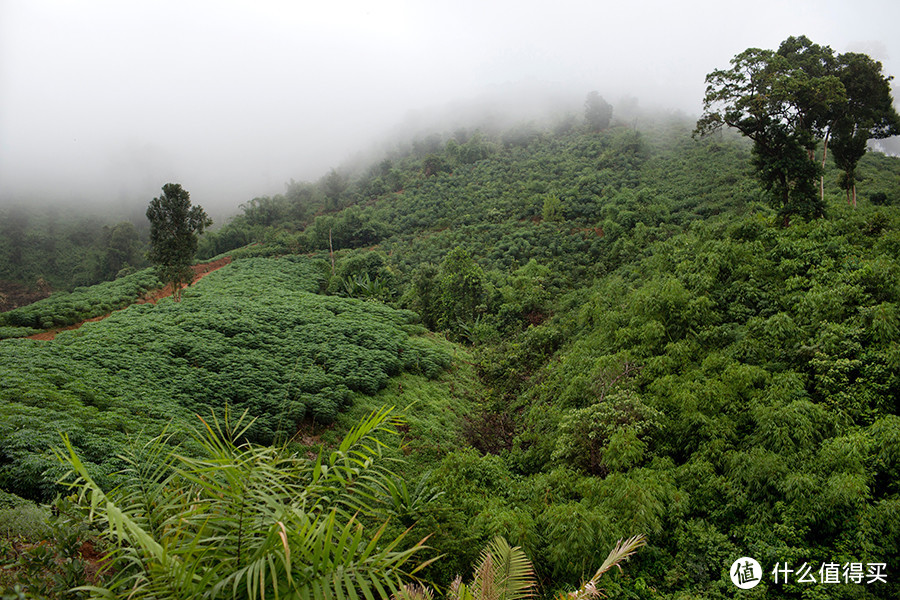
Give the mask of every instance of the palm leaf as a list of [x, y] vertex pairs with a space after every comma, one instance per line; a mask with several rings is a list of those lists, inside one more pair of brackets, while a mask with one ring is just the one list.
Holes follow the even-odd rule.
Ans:
[[583, 583], [579, 589], [567, 595], [559, 595], [560, 600], [586, 600], [596, 596], [605, 597], [602, 590], [598, 585], [599, 581], [608, 570], [614, 567], [621, 569], [621, 564], [631, 556], [641, 547], [646, 545], [646, 538], [641, 533], [626, 540], [619, 540], [613, 549], [591, 579]]
[[511, 547], [505, 539], [498, 536], [482, 551], [470, 589], [474, 597], [480, 600], [519, 600], [532, 596], [535, 585], [533, 565], [520, 547]]
[[[238, 442], [247, 428], [245, 414], [235, 421], [210, 419], [196, 435], [203, 456], [189, 457], [161, 450], [169, 440], [157, 439], [127, 460], [130, 486], [105, 494], [92, 479], [67, 438], [65, 458], [78, 478], [72, 485], [81, 487], [81, 496], [95, 514], [107, 522], [112, 536], [121, 542], [111, 561], [117, 573], [105, 589], [92, 589], [97, 596], [143, 598], [293, 597], [320, 600], [372, 600], [389, 597], [427, 563], [415, 565], [411, 559], [424, 548], [424, 541], [403, 546], [406, 532], [392, 538], [386, 535], [386, 521], [377, 528], [366, 527], [360, 517], [383, 515], [384, 489], [393, 474], [381, 465], [382, 435], [392, 432], [395, 420], [390, 409], [380, 409], [361, 421], [333, 453], [321, 453], [314, 462], [290, 454], [285, 448], [260, 447]], [[140, 456], [153, 456], [152, 466], [143, 468]]]

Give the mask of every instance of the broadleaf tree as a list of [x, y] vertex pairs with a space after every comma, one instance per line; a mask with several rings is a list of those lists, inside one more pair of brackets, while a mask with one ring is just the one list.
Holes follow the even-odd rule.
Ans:
[[[822, 107], [815, 89], [825, 87], [825, 82], [802, 69], [803, 65], [792, 64], [791, 53], [786, 56], [767, 49], [750, 48], [731, 59], [732, 69], [716, 70], [706, 76], [707, 87], [704, 103], [704, 112], [697, 124], [696, 132], [702, 135], [712, 133], [725, 125], [736, 129], [753, 141], [753, 162], [759, 179], [769, 193], [786, 226], [793, 214], [810, 218], [824, 215], [824, 205], [816, 193], [815, 182], [821, 170], [818, 164], [811, 160], [810, 152], [815, 146], [815, 129], [821, 122]], [[833, 79], [829, 79], [834, 95], [838, 92]]]
[[849, 203], [856, 206], [856, 166], [867, 150], [868, 139], [882, 139], [900, 134], [900, 117], [894, 107], [889, 83], [892, 77], [883, 77], [881, 63], [864, 54], [856, 53], [846, 53], [838, 56], [839, 73], [847, 95], [847, 102], [836, 112], [832, 146], [833, 157], [837, 166], [842, 170], [841, 187], [846, 191]]
[[198, 236], [213, 223], [201, 206], [191, 206], [189, 193], [179, 184], [169, 183], [162, 187], [163, 194], [150, 202], [146, 215], [151, 224], [150, 235], [151, 249], [147, 257], [156, 267], [158, 276], [162, 281], [171, 285], [175, 301], [179, 301], [181, 288], [192, 281], [191, 264], [198, 247]]
[[[816, 191], [815, 179], [821, 180], [829, 139], [833, 137], [832, 147], [837, 164], [845, 173], [842, 184], [849, 191], [853, 186], [855, 164], [864, 152], [867, 139], [891, 136], [900, 130], [900, 122], [893, 107], [887, 78], [881, 75], [881, 64], [864, 55], [849, 53], [836, 56], [830, 47], [817, 45], [804, 36], [786, 38], [777, 51], [750, 48], [731, 59], [732, 69], [714, 71], [706, 76], [707, 87], [703, 113], [694, 132], [703, 136], [726, 126], [735, 128], [754, 142], [753, 161], [759, 179], [769, 193], [786, 226], [794, 215], [812, 218], [824, 216], [824, 186]], [[822, 162], [816, 161], [815, 154], [821, 142]]]

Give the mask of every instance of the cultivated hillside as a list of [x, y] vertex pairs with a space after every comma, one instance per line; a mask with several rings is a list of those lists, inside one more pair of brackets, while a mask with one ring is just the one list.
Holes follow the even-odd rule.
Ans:
[[[408, 527], [443, 557], [423, 571], [426, 578], [444, 586], [475, 562], [482, 547], [497, 534], [522, 547], [534, 564], [543, 595], [573, 587], [596, 570], [615, 540], [643, 532], [650, 540], [619, 576], [605, 582], [608, 593], [626, 598], [735, 597], [727, 569], [738, 556], [753, 556], [764, 565], [844, 565], [900, 562], [900, 159], [869, 153], [859, 165], [859, 206], [848, 207], [830, 163], [825, 172], [826, 217], [785, 226], [750, 173], [750, 145], [728, 134], [694, 141], [689, 122], [663, 116], [593, 132], [566, 120], [547, 130], [528, 124], [497, 134], [467, 131], [421, 139], [357, 173], [333, 172], [317, 183], [291, 183], [285, 195], [253, 199], [231, 223], [201, 241], [204, 258], [228, 252], [234, 261], [185, 292], [183, 301], [135, 306], [49, 342], [1, 341], [3, 378], [0, 486], [21, 495], [46, 500], [61, 469], [45, 453], [65, 431], [107, 484], [115, 481], [116, 449], [131, 434], [190, 423], [192, 413], [246, 409], [259, 419], [248, 435], [256, 442], [333, 443], [335, 436], [382, 402], [406, 408], [410, 426], [401, 429], [410, 509], [391, 527]], [[898, 584], [889, 574], [886, 582], [827, 585], [762, 583], [753, 593], [775, 598], [896, 597]]]

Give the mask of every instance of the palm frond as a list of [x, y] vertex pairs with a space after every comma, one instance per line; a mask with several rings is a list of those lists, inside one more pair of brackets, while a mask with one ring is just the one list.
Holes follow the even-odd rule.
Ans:
[[405, 584], [392, 596], [392, 600], [434, 600], [434, 593], [432, 589], [426, 586], [419, 584]]
[[[196, 436], [203, 456], [190, 457], [160, 450], [168, 442], [159, 438], [126, 461], [134, 485], [105, 494], [92, 479], [67, 438], [65, 459], [78, 478], [71, 485], [79, 487], [81, 496], [95, 514], [108, 524], [111, 536], [120, 541], [112, 559], [117, 572], [105, 590], [92, 590], [98, 596], [141, 598], [214, 598], [230, 596], [252, 599], [291, 597], [319, 600], [372, 600], [389, 597], [415, 578], [415, 573], [431, 561], [415, 565], [412, 558], [424, 548], [424, 540], [411, 544], [404, 541], [408, 531], [393, 537], [386, 535], [386, 520], [377, 528], [364, 525], [381, 513], [386, 483], [393, 475], [380, 462], [384, 433], [391, 432], [394, 419], [391, 409], [380, 409], [361, 421], [334, 452], [319, 455], [314, 462], [291, 454], [284, 448], [259, 447], [239, 441], [246, 429], [246, 414], [235, 420], [210, 418]], [[141, 467], [141, 455], [153, 456], [152, 466]]]
[[482, 550], [470, 589], [473, 596], [478, 600], [519, 600], [532, 596], [536, 583], [532, 564], [520, 547], [511, 547], [503, 537], [497, 537]]
[[458, 575], [451, 583], [448, 589], [448, 595], [449, 600], [474, 600], [473, 596], [466, 585], [462, 582], [462, 576]]
[[599, 581], [608, 570], [614, 567], [621, 569], [621, 564], [631, 556], [641, 547], [646, 545], [646, 539], [643, 533], [624, 540], [620, 539], [591, 579], [583, 583], [579, 590], [560, 597], [569, 600], [586, 600], [595, 596], [605, 597], [601, 588], [598, 587]]
[[473, 580], [470, 586], [471, 591], [474, 597], [478, 600], [500, 600], [499, 595], [494, 575], [494, 561], [493, 556], [489, 553], [483, 553], [478, 565], [475, 570]]
[[129, 515], [113, 503], [91, 477], [86, 468], [75, 452], [68, 435], [64, 435], [63, 439], [68, 455], [68, 459], [78, 478], [72, 485], [82, 484], [80, 495], [81, 500], [88, 498], [91, 516], [98, 515], [105, 521], [117, 539], [135, 542], [143, 550], [155, 559], [161, 562], [165, 560], [165, 553], [163, 547], [147, 532], [131, 519]]

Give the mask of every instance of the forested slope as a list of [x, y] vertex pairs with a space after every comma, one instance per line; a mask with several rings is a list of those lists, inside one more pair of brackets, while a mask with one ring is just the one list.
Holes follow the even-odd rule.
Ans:
[[[433, 578], [446, 582], [472, 562], [482, 544], [498, 533], [528, 550], [547, 589], [574, 585], [593, 569], [615, 539], [646, 532], [652, 543], [629, 568], [620, 592], [627, 597], [730, 596], [736, 591], [725, 572], [736, 556], [754, 556], [764, 565], [896, 563], [900, 546], [897, 478], [900, 473], [898, 258], [900, 254], [900, 160], [871, 154], [861, 163], [863, 200], [857, 208], [846, 206], [832, 164], [825, 169], [827, 217], [783, 227], [749, 171], [749, 145], [729, 135], [693, 141], [688, 123], [665, 119], [638, 129], [620, 127], [599, 133], [520, 130], [493, 137], [454, 138], [382, 164], [344, 192], [345, 210], [317, 217], [303, 232], [270, 228], [268, 246], [323, 251], [331, 233], [345, 285], [331, 290], [352, 296], [377, 287], [381, 298], [415, 309], [428, 326], [474, 346], [486, 393], [467, 421], [465, 436], [473, 449], [449, 454], [432, 475], [441, 495], [416, 527], [447, 557], [431, 569]], [[896, 584], [852, 585], [814, 587], [824, 597], [892, 597]], [[771, 579], [759, 588], [772, 597], [796, 597], [811, 590], [803, 584], [773, 585]], [[386, 180], [396, 189], [379, 190]]]
[[[259, 416], [254, 439], [267, 442], [294, 434], [298, 423], [336, 421], [343, 428], [379, 402], [412, 406], [403, 471], [421, 495], [410, 527], [442, 556], [424, 575], [442, 586], [470, 568], [484, 544], [498, 534], [527, 550], [545, 594], [572, 588], [596, 570], [615, 540], [643, 532], [650, 542], [606, 588], [622, 598], [736, 597], [726, 569], [740, 556], [754, 556], [769, 572], [774, 565], [873, 564], [897, 565], [900, 554], [900, 159], [870, 154], [859, 165], [860, 206], [848, 207], [832, 164], [825, 169], [827, 217], [808, 221], [796, 217], [787, 228], [750, 174], [750, 146], [726, 134], [698, 141], [689, 136], [692, 124], [676, 118], [645, 119], [596, 133], [563, 121], [554, 129], [527, 125], [505, 132], [464, 132], [418, 140], [356, 174], [333, 172], [318, 183], [291, 183], [285, 195], [253, 199], [233, 222], [201, 241], [204, 257], [229, 251], [236, 261], [186, 292], [182, 304], [134, 307], [50, 343], [4, 340], [4, 411], [3, 486], [35, 497], [47, 493], [52, 480], [38, 451], [54, 444], [57, 425], [72, 414], [80, 450], [105, 473], [116, 467], [110, 447], [130, 430], [125, 414], [146, 415], [155, 425], [229, 403]], [[774, 585], [770, 576], [749, 595], [779, 598], [896, 598], [899, 583], [889, 574], [887, 582]], [[424, 326], [458, 345], [408, 335]], [[441, 377], [438, 387], [413, 373]], [[92, 440], [105, 426], [104, 445]]]
[[[114, 279], [144, 267], [148, 264], [143, 255], [146, 249], [146, 226], [134, 226], [139, 219], [135, 217], [125, 220], [126, 214], [109, 207], [95, 207], [82, 202], [75, 208], [36, 203], [5, 204], [0, 207], [0, 295], [21, 286], [31, 290], [34, 299], [47, 296], [50, 291], [66, 290]], [[6, 300], [0, 296], [0, 312], [23, 305], [11, 294]]]

